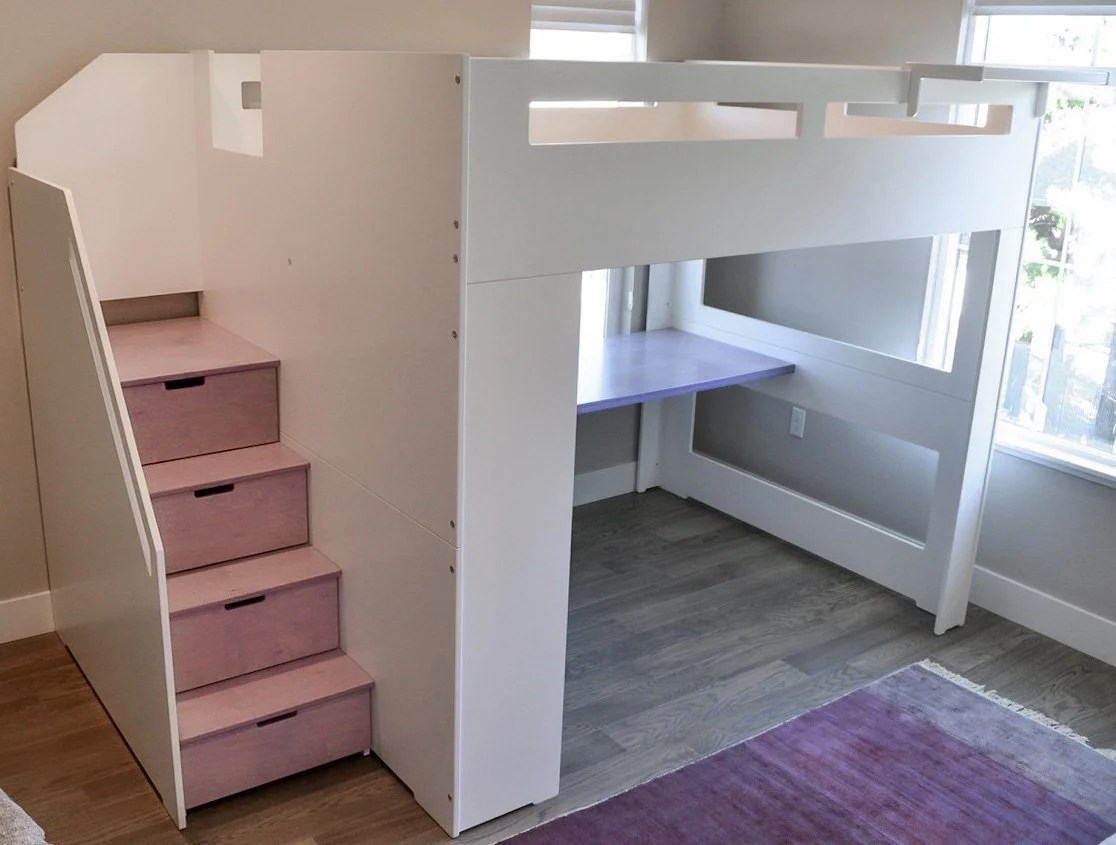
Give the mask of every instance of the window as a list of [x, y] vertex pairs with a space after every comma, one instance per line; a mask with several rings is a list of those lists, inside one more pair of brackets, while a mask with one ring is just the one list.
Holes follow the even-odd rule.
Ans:
[[547, 59], [601, 61], [632, 61], [644, 59], [646, 50], [644, 0], [566, 0], [568, 2], [532, 3], [530, 54], [532, 58]]
[[[1039, 144], [1031, 206], [1020, 272], [997, 438], [1004, 446], [1087, 475], [1116, 479], [1116, 222], [1116, 89], [1053, 85]], [[969, 24], [968, 61], [985, 64], [1116, 66], [1116, 14], [1033, 14], [1034, 6], [988, 6], [978, 0]], [[1074, 11], [1089, 11], [1078, 3]]]

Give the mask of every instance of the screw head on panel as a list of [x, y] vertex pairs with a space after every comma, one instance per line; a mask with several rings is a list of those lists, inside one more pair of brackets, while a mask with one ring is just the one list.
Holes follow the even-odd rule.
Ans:
[[454, 340], [458, 338], [458, 332], [455, 330], [451, 332], [451, 336]]
[[459, 85], [461, 84], [462, 78], [460, 74], [456, 74], [458, 75], [455, 75], [455, 83]]
[[455, 529], [456, 525], [454, 520], [450, 520], [449, 523], [449, 527], [450, 525], [451, 529]]
[[455, 230], [456, 230], [460, 228], [460, 221], [455, 219], [453, 223]]
[[459, 263], [459, 255], [455, 254], [454, 254], [453, 258], [453, 262], [456, 264]]

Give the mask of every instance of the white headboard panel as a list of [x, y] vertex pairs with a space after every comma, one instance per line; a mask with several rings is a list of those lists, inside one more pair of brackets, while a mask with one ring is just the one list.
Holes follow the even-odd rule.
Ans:
[[[832, 103], [905, 104], [911, 74], [900, 69], [758, 64], [623, 64], [475, 59], [469, 62], [469, 174], [467, 279], [471, 283], [599, 268], [963, 231], [993, 230], [1022, 224], [1038, 120], [1035, 116], [1036, 85], [1022, 82], [968, 83], [927, 80], [922, 88], [922, 103], [988, 104], [1011, 107], [1010, 125], [1000, 108], [988, 130], [945, 135], [929, 126], [924, 137], [912, 137], [901, 121], [880, 121], [877, 134], [850, 137], [847, 120], [835, 121]], [[531, 144], [528, 136], [532, 101], [586, 101], [771, 104], [799, 109], [797, 138], [627, 143], [634, 133], [617, 130], [618, 142]], [[620, 109], [612, 125], [643, 120], [639, 108]]]

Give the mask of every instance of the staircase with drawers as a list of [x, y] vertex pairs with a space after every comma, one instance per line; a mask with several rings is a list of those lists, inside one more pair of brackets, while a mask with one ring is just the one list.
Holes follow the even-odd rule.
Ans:
[[165, 553], [172, 656], [179, 723], [185, 804], [188, 809], [371, 748], [371, 678], [339, 649], [339, 569], [308, 543], [308, 462], [278, 441], [278, 359], [199, 317], [114, 326], [108, 332]]

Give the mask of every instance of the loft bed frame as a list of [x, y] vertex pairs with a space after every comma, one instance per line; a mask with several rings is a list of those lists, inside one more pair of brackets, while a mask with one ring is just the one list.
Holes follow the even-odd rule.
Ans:
[[[281, 51], [250, 55], [104, 55], [89, 65], [17, 124], [18, 167], [10, 176], [24, 329], [54, 608], [58, 629], [178, 823], [185, 826], [162, 549], [107, 339], [100, 301], [200, 291], [202, 316], [281, 357], [282, 440], [312, 463], [311, 541], [343, 570], [342, 646], [376, 678], [372, 745], [435, 820], [452, 835], [559, 791], [576, 412], [643, 401], [638, 482], [703, 501], [909, 596], [935, 616], [938, 633], [964, 622], [1046, 77], [1027, 70], [829, 67], [761, 64], [594, 64], [468, 58], [455, 55]], [[720, 256], [956, 233], [974, 232], [954, 367], [948, 372], [703, 305], [704, 259]], [[754, 389], [937, 451], [938, 465], [927, 539], [922, 544], [693, 451], [694, 390], [747, 381]], [[647, 323], [649, 334], [613, 339], [578, 358], [580, 271], [652, 264]], [[907, 115], [962, 104], [988, 107], [979, 128]], [[637, 104], [632, 108], [534, 107], [585, 100]]]

